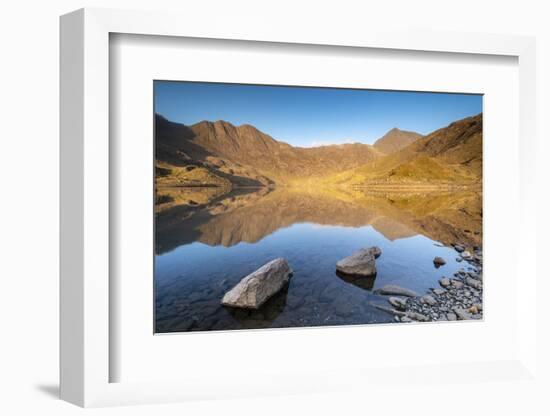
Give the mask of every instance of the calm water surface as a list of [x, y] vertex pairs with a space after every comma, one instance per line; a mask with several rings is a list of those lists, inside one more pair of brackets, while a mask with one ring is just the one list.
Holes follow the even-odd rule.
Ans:
[[[287, 190], [249, 190], [225, 194], [215, 190], [172, 190], [163, 190], [168, 196], [157, 207], [157, 252], [155, 262], [156, 332], [169, 332], [380, 323], [393, 322], [393, 316], [372, 307], [371, 302], [383, 302], [387, 299], [372, 292], [385, 284], [397, 284], [422, 294], [437, 284], [438, 279], [469, 266], [456, 261], [457, 254], [449, 244], [459, 242], [469, 245], [481, 245], [481, 197], [473, 192], [398, 194], [369, 194], [361, 191], [345, 192], [295, 192]], [[286, 258], [294, 272], [287, 287], [255, 312], [222, 307], [220, 302], [224, 294], [244, 277], [277, 256]], [[338, 276], [335, 271], [335, 263], [358, 249], [377, 245], [383, 250], [377, 262], [378, 275], [374, 278], [352, 279]], [[433, 267], [434, 256], [443, 257], [448, 263], [440, 268]]]

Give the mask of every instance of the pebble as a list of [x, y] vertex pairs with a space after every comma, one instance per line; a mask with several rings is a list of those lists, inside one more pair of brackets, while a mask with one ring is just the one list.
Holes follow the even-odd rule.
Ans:
[[447, 287], [451, 285], [450, 279], [444, 277], [440, 279], [439, 282], [442, 287]]
[[406, 307], [406, 299], [398, 297], [390, 297], [388, 300], [389, 303], [394, 307], [400, 310], [404, 310]]
[[454, 279], [451, 282], [452, 286], [457, 289], [461, 289], [464, 285], [465, 284], [461, 281]]
[[474, 279], [471, 277], [467, 277], [465, 280], [466, 284], [475, 288], [479, 290], [482, 288], [482, 284], [480, 280]]
[[446, 317], [448, 321], [455, 321], [457, 320], [457, 316], [452, 312], [450, 312], [446, 314]]
[[426, 295], [421, 298], [421, 302], [424, 303], [429, 304], [427, 305], [433, 306], [437, 304], [437, 302], [433, 297], [429, 295]]
[[463, 309], [459, 308], [455, 308], [457, 309], [454, 309], [454, 313], [455, 313], [459, 320], [470, 320], [471, 318], [471, 317], [470, 313], [469, 313]]

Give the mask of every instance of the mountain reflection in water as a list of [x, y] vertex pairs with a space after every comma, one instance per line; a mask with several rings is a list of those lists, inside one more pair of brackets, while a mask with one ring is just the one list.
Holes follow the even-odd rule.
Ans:
[[[219, 188], [162, 188], [157, 191], [155, 284], [156, 296], [156, 332], [354, 324], [390, 322], [393, 317], [368, 305], [378, 297], [371, 290], [384, 284], [395, 283], [422, 293], [430, 287], [435, 287], [441, 275], [450, 275], [462, 266], [455, 260], [456, 254], [450, 245], [457, 242], [470, 246], [481, 246], [482, 204], [480, 192], [469, 190], [454, 190], [445, 192], [385, 191], [375, 192], [356, 189], [270, 189], [241, 189], [229, 192]], [[242, 278], [275, 257], [285, 257], [295, 272], [288, 286], [257, 311], [240, 311], [220, 306], [221, 297]], [[335, 262], [360, 248], [375, 245], [382, 247], [382, 255], [377, 261], [378, 274], [375, 279], [353, 279], [335, 274]], [[432, 261], [435, 255], [447, 259], [447, 265], [435, 270]]]

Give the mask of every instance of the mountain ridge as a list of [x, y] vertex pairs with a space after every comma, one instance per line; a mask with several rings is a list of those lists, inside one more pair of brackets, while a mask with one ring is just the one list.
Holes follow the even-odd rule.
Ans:
[[449, 125], [424, 136], [414, 132], [392, 128], [372, 145], [360, 143], [349, 143], [310, 147], [296, 147], [278, 140], [249, 124], [235, 125], [223, 120], [210, 121], [204, 120], [189, 126], [171, 121], [156, 113], [155, 121], [157, 184], [162, 185], [193, 186], [219, 186], [223, 187], [288, 185], [292, 183], [359, 186], [372, 183], [453, 182], [473, 182], [481, 177], [482, 114], [455, 121]]

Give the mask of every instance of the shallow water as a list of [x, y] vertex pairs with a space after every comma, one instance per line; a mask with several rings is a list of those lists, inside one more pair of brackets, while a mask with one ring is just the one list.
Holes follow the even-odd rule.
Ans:
[[[421, 294], [438, 285], [438, 278], [451, 275], [468, 264], [456, 261], [457, 254], [449, 244], [459, 242], [472, 246], [481, 243], [481, 197], [474, 192], [374, 194], [361, 191], [275, 190], [259, 189], [200, 198], [186, 190], [166, 190], [172, 199], [171, 203], [157, 206], [157, 253], [155, 261], [156, 332], [169, 332], [381, 323], [393, 322], [393, 316], [371, 306], [371, 302], [384, 303], [386, 298], [372, 292], [385, 284], [396, 284], [413, 290]], [[224, 294], [244, 277], [277, 256], [286, 258], [294, 272], [287, 287], [272, 298], [257, 311], [245, 311], [221, 306], [220, 301]], [[353, 279], [337, 276], [335, 269], [336, 262], [361, 248], [376, 245], [382, 249], [382, 256], [376, 261], [378, 273], [374, 279]], [[438, 269], [432, 264], [435, 256], [443, 257], [448, 263]]]

